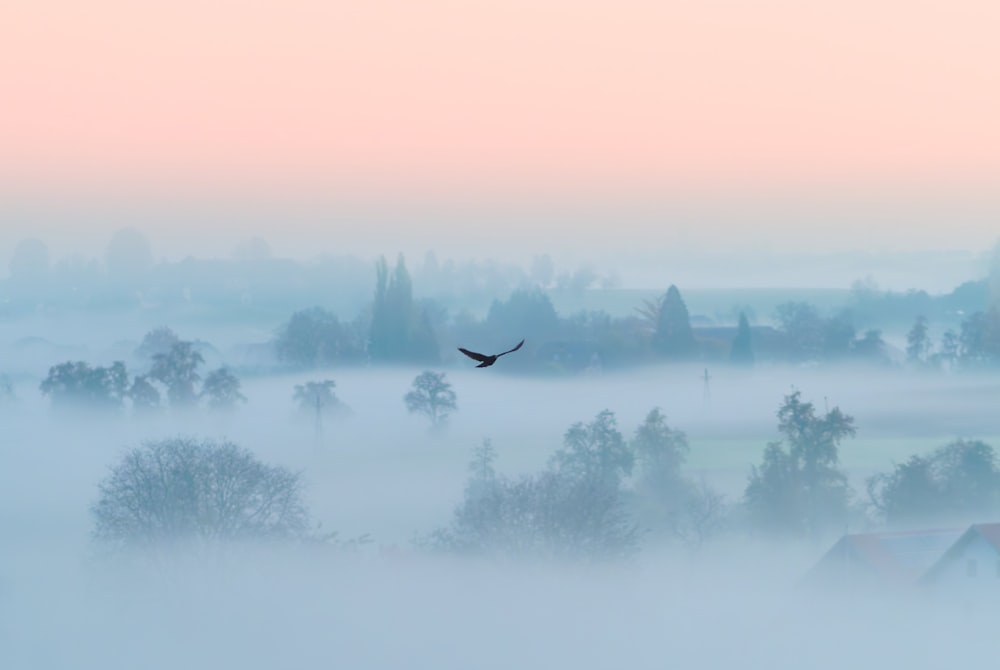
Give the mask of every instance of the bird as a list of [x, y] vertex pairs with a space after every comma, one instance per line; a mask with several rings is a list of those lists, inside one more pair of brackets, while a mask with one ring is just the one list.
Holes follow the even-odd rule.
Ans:
[[482, 368], [491, 366], [496, 362], [499, 357], [516, 351], [522, 347], [525, 341], [523, 338], [516, 346], [509, 350], [495, 355], [486, 355], [478, 353], [459, 347], [458, 350], [467, 356], [475, 360], [481, 363], [475, 367]]

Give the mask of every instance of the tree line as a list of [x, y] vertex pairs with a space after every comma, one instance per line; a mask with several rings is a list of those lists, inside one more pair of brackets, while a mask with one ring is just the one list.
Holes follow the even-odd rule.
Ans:
[[[591, 421], [572, 424], [542, 470], [517, 476], [502, 475], [497, 468], [498, 452], [488, 438], [472, 451], [464, 492], [449, 521], [414, 541], [420, 550], [466, 555], [599, 560], [633, 557], [644, 546], [669, 543], [695, 549], [719, 537], [735, 534], [788, 538], [820, 538], [844, 529], [871, 526], [903, 528], [987, 518], [1000, 512], [1000, 466], [994, 449], [983, 441], [959, 439], [867, 478], [863, 495], [853, 490], [839, 462], [840, 444], [856, 435], [855, 419], [836, 407], [821, 413], [797, 391], [785, 396], [776, 413], [779, 439], [765, 445], [759, 463], [750, 469], [742, 496], [730, 501], [703, 480], [691, 477], [686, 468], [690, 448], [686, 433], [670, 425], [662, 409], [653, 407], [628, 438], [611, 410], [602, 410]], [[147, 443], [128, 452], [101, 484], [94, 510], [97, 538], [116, 548], [154, 548], [162, 544], [240, 540], [328, 541], [313, 534], [299, 474], [263, 464], [233, 443], [173, 438]], [[232, 491], [238, 498], [218, 498], [218, 491]]]

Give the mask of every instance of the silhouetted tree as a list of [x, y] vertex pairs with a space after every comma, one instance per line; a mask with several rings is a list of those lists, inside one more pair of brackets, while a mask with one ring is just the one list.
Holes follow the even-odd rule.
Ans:
[[886, 345], [881, 335], [881, 331], [876, 329], [870, 329], [865, 332], [863, 337], [855, 341], [853, 347], [855, 355], [862, 360], [872, 363], [883, 364], [890, 362]]
[[637, 429], [630, 445], [638, 464], [638, 471], [635, 483], [633, 501], [637, 517], [643, 525], [662, 537], [672, 535], [677, 526], [685, 503], [693, 492], [693, 488], [683, 475], [681, 470], [689, 450], [687, 439], [683, 432], [669, 427], [665, 416], [659, 408], [653, 408]]
[[347, 411], [347, 407], [336, 395], [335, 390], [336, 384], [334, 380], [327, 379], [320, 381], [309, 381], [304, 384], [294, 386], [293, 398], [298, 405], [299, 410], [303, 413], [314, 414], [318, 412], [322, 414], [334, 414]]
[[770, 532], [794, 534], [814, 534], [826, 527], [840, 523], [846, 518], [849, 491], [845, 476], [838, 468], [838, 445], [844, 438], [855, 436], [853, 419], [836, 408], [818, 417], [812, 404], [802, 402], [800, 391], [787, 395], [778, 411], [779, 429], [785, 440], [767, 444], [760, 468], [754, 467], [744, 495], [751, 520], [757, 528]]
[[749, 322], [745, 313], [740, 311], [736, 337], [733, 340], [730, 356], [730, 360], [733, 364], [748, 366], [754, 364], [754, 356], [752, 348], [751, 333]]
[[659, 408], [654, 408], [647, 415], [644, 421], [637, 429], [630, 444], [640, 467], [639, 486], [662, 495], [678, 497], [683, 485], [681, 469], [687, 457], [689, 450], [687, 438], [684, 432], [670, 428], [665, 416]]
[[349, 329], [342, 325], [336, 316], [330, 312], [319, 307], [314, 307], [293, 314], [288, 323], [282, 327], [275, 341], [275, 348], [278, 358], [294, 365], [309, 368], [329, 365], [340, 361], [360, 358], [360, 343], [356, 341]]
[[1000, 470], [994, 449], [982, 441], [957, 440], [933, 452], [929, 457], [914, 455], [904, 463], [895, 465], [892, 472], [876, 474], [867, 480], [869, 499], [880, 517], [890, 526], [904, 526], [925, 523], [967, 522], [993, 515], [1000, 511]]
[[[538, 287], [518, 289], [512, 292], [506, 301], [494, 300], [491, 305], [485, 321], [486, 328], [493, 340], [485, 343], [500, 351], [509, 342], [517, 342], [526, 337], [526, 333], [531, 333], [533, 341], [544, 341], [555, 336], [559, 328], [559, 319], [548, 295]], [[525, 365], [530, 357], [523, 356], [516, 360], [509, 361], [507, 367]]]
[[695, 353], [696, 344], [690, 322], [689, 313], [679, 291], [675, 285], [671, 285], [663, 298], [658, 311], [658, 319], [652, 342], [654, 350], [666, 357], [677, 359], [689, 357]]
[[635, 458], [631, 450], [618, 430], [615, 414], [607, 409], [599, 413], [591, 423], [585, 425], [581, 421], [573, 425], [565, 433], [563, 447], [556, 451], [550, 460], [550, 464], [560, 475], [579, 480], [590, 480], [603, 482], [617, 489], [622, 479], [631, 474]]
[[47, 376], [40, 385], [40, 391], [51, 398], [54, 407], [74, 407], [86, 409], [121, 409], [128, 387], [128, 377], [124, 362], [116, 361], [109, 367], [93, 367], [82, 361], [77, 362], [67, 362], [51, 367]]
[[489, 442], [485, 440], [474, 456], [463, 502], [456, 510], [450, 526], [433, 532], [429, 544], [437, 550], [465, 554], [568, 560], [605, 560], [630, 556], [638, 550], [639, 531], [625, 510], [618, 487], [596, 478], [571, 476], [549, 471], [512, 480], [497, 474], [492, 467], [496, 456]]
[[116, 549], [158, 549], [170, 544], [201, 545], [230, 541], [292, 538], [301, 536], [307, 529], [308, 513], [302, 500], [300, 476], [281, 467], [262, 464], [248, 451], [228, 441], [197, 441], [186, 438], [172, 438], [147, 443], [128, 452], [99, 485], [99, 498], [91, 509], [95, 519], [95, 538]]
[[957, 334], [953, 330], [949, 329], [942, 335], [939, 350], [934, 356], [935, 361], [949, 369], [954, 367], [960, 355], [960, 342]]
[[465, 489], [466, 500], [477, 500], [489, 495], [495, 491], [499, 480], [494, 465], [498, 457], [490, 439], [484, 439], [481, 444], [474, 450], [473, 457], [468, 466], [469, 476]]
[[976, 312], [963, 320], [959, 337], [961, 348], [960, 359], [964, 366], [972, 367], [990, 366], [1000, 364], [1000, 307], [995, 307], [987, 312]]
[[201, 389], [200, 397], [207, 398], [209, 409], [227, 411], [234, 409], [238, 403], [246, 403], [247, 399], [241, 392], [241, 381], [227, 368], [223, 367], [210, 372], [204, 381]]
[[195, 406], [198, 397], [194, 387], [201, 378], [197, 371], [198, 367], [204, 362], [202, 355], [194, 349], [192, 342], [181, 341], [173, 344], [167, 353], [158, 353], [153, 356], [153, 366], [148, 376], [164, 384], [167, 388], [167, 393], [171, 406], [181, 408]]
[[386, 362], [433, 362], [437, 360], [437, 346], [429, 320], [423, 311], [415, 308], [412, 293], [412, 282], [405, 265], [404, 256], [400, 254], [391, 277], [385, 257], [380, 257], [376, 264], [376, 290], [373, 303], [369, 342], [369, 353], [372, 360]]
[[698, 549], [707, 541], [725, 531], [729, 524], [725, 497], [710, 487], [706, 481], [702, 480], [687, 487], [687, 493], [674, 519], [673, 529], [674, 535], [693, 549]]
[[167, 355], [174, 346], [182, 341], [179, 337], [171, 328], [164, 326], [160, 326], [150, 331], [144, 336], [142, 341], [135, 351], [136, 355], [144, 359], [152, 359], [158, 355]]
[[914, 324], [907, 335], [906, 359], [909, 364], [917, 366], [922, 366], [927, 362], [932, 346], [928, 331], [928, 321], [923, 315], [917, 316]]
[[314, 419], [315, 432], [318, 440], [323, 436], [323, 419], [327, 416], [337, 416], [344, 417], [351, 413], [350, 408], [339, 399], [334, 391], [336, 384], [334, 380], [327, 379], [322, 381], [309, 381], [304, 384], [295, 386], [293, 398], [298, 405], [299, 411], [302, 416], [310, 416]]
[[821, 319], [822, 329], [822, 357], [828, 360], [838, 360], [850, 355], [855, 349], [857, 342], [855, 338], [856, 333], [851, 312], [844, 310], [827, 319]]
[[430, 419], [432, 430], [437, 430], [442, 428], [451, 412], [457, 410], [456, 395], [452, 389], [451, 384], [447, 382], [445, 373], [437, 373], [430, 371], [425, 371], [414, 379], [411, 390], [403, 397], [409, 413], [422, 413]]
[[824, 348], [825, 334], [825, 325], [823, 320], [812, 305], [804, 302], [787, 302], [777, 306], [775, 316], [788, 341], [788, 355], [795, 361], [818, 360], [821, 356]]
[[149, 382], [147, 376], [136, 376], [126, 395], [131, 399], [133, 409], [142, 412], [152, 411], [156, 409], [160, 406], [161, 398], [159, 390]]

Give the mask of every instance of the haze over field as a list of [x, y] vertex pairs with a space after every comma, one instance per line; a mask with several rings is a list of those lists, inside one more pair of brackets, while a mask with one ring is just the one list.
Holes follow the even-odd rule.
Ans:
[[[943, 668], [992, 664], [1000, 584], [1000, 527], [971, 526], [1000, 520], [1000, 113], [1000, 4], [994, 0], [686, 3], [639, 0], [465, 1], [179, 0], [169, 3], [45, 0], [0, 6], [0, 577], [0, 669], [335, 668]], [[524, 337], [524, 347], [483, 370], [457, 351], [504, 352]], [[925, 530], [967, 538], [943, 546]], [[843, 581], [824, 582], [824, 555]]]

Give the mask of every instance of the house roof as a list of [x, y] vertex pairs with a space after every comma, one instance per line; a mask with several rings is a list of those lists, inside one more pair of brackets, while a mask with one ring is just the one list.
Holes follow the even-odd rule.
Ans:
[[855, 577], [860, 572], [884, 584], [897, 585], [907, 585], [915, 583], [931, 565], [935, 563], [962, 534], [960, 529], [947, 528], [915, 531], [872, 533], [845, 535], [827, 552], [806, 576], [805, 582], [822, 582]]
[[986, 541], [1000, 554], [1000, 523], [989, 523], [987, 524], [973, 524], [938, 558], [921, 579], [921, 583], [928, 583], [937, 578], [947, 565], [960, 556], [965, 547], [976, 538], [981, 537]]

